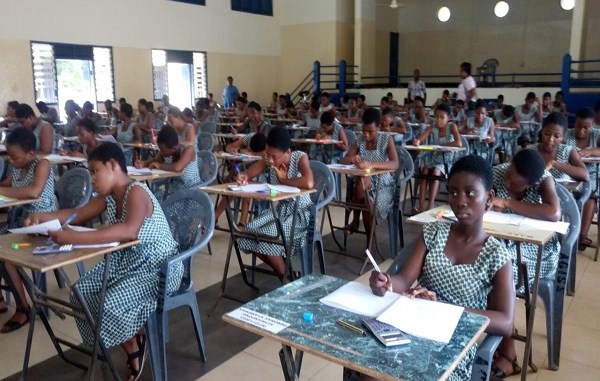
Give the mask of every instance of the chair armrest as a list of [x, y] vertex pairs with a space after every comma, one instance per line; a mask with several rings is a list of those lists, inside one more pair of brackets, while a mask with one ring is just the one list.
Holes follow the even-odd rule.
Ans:
[[491, 368], [493, 356], [503, 337], [494, 335], [488, 334], [480, 345], [478, 346], [472, 367], [471, 381], [484, 381], [490, 379]]

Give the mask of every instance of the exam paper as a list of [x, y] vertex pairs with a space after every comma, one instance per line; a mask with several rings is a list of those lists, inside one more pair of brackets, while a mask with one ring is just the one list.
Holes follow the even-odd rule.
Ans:
[[300, 188], [283, 185], [278, 185], [264, 184], [247, 184], [241, 186], [243, 192], [250, 192], [248, 193], [257, 192], [266, 192], [274, 189], [279, 192], [286, 193], [300, 193]]
[[127, 170], [129, 175], [136, 176], [142, 176], [154, 174], [166, 174], [171, 173], [171, 172], [159, 169], [139, 168], [139, 169], [132, 166], [127, 166]]
[[[97, 248], [114, 247], [118, 246], [121, 242], [108, 242], [110, 243], [90, 244], [80, 244], [74, 245], [74, 249]], [[96, 231], [97, 229], [87, 227], [83, 226], [76, 226], [68, 225], [69, 228], [75, 231], [79, 232], [83, 232]]]
[[465, 308], [450, 304], [403, 296], [400, 296], [390, 307], [377, 317], [377, 320], [394, 326], [402, 331], [411, 335], [444, 343], [449, 342]]
[[370, 287], [357, 282], [348, 282], [337, 290], [320, 299], [320, 302], [331, 307], [342, 309], [351, 312], [370, 317], [376, 317], [392, 305], [401, 295], [392, 292], [388, 292], [382, 297], [374, 295], [371, 290]]
[[347, 165], [343, 164], [336, 163], [332, 164], [328, 164], [327, 167], [337, 169], [354, 169], [356, 168], [354, 164], [349, 164]]
[[26, 227], [11, 229], [7, 230], [11, 233], [18, 234], [37, 234], [48, 235], [48, 231], [53, 231], [61, 229], [61, 225], [58, 219], [54, 219], [49, 221], [36, 225]]
[[42, 157], [52, 163], [61, 161], [68, 160], [76, 162], [84, 162], [88, 160], [86, 158], [70, 156], [54, 154], [49, 154]]

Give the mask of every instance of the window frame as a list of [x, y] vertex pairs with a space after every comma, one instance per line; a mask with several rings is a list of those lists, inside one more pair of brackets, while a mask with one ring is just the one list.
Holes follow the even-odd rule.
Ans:
[[[252, 14], [256, 15], [267, 16], [273, 17], [273, 0], [231, 0], [230, 5], [231, 10], [234, 11]], [[246, 7], [242, 6], [246, 4]]]
[[[168, 67], [169, 62], [174, 63], [185, 63], [191, 65], [191, 73], [192, 77], [191, 79], [192, 97], [193, 95], [192, 104], [195, 98], [196, 92], [196, 86], [194, 64], [193, 57], [194, 53], [204, 54], [204, 75], [205, 91], [208, 95], [208, 56], [207, 51], [193, 50], [167, 49], [152, 48], [150, 52], [152, 57], [154, 51], [161, 51], [165, 52], [165, 62]], [[177, 52], [184, 53], [189, 53], [192, 57], [191, 62], [169, 61], [169, 51], [172, 55]], [[153, 101], [160, 101], [162, 98], [156, 98], [156, 89], [155, 66], [153, 61], [152, 64], [152, 93]], [[168, 88], [168, 79], [167, 81], [167, 90]]]
[[191, 5], [204, 6], [206, 5], [206, 1], [204, 0], [169, 0], [171, 1], [183, 3], [189, 4]]

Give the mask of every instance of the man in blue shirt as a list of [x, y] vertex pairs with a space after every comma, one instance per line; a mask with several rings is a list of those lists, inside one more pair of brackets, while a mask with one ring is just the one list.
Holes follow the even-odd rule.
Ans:
[[227, 108], [231, 108], [235, 106], [235, 102], [236, 98], [240, 96], [238, 89], [233, 84], [232, 86], [233, 80], [232, 76], [228, 76], [227, 79], [227, 85], [223, 90], [223, 97], [224, 107]]

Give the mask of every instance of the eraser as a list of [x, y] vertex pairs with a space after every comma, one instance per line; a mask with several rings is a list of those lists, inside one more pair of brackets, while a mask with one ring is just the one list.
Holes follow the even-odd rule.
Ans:
[[313, 313], [309, 312], [304, 312], [303, 315], [303, 320], [306, 322], [312, 322], [314, 317]]

